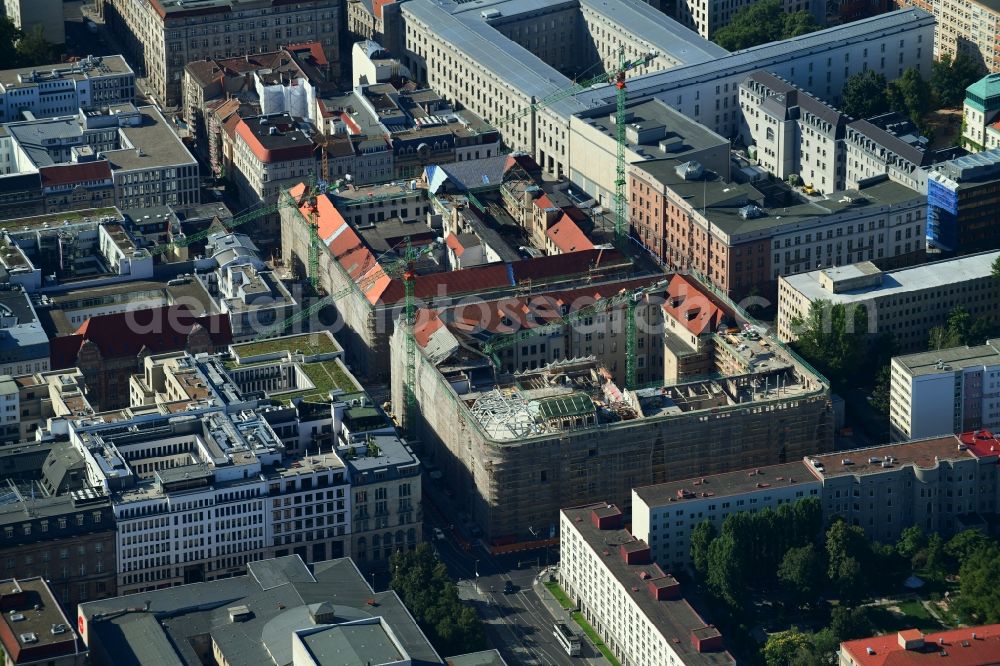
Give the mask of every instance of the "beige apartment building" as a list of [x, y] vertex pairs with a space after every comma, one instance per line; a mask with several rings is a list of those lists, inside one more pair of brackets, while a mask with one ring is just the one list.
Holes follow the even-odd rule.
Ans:
[[181, 102], [184, 66], [190, 62], [207, 58], [219, 59], [278, 50], [284, 46], [301, 42], [319, 42], [332, 71], [339, 71], [339, 22], [342, 3], [337, 0], [305, 0], [295, 3], [273, 3], [260, 0], [205, 0], [193, 3], [182, 0], [105, 0], [102, 7], [106, 23], [121, 41], [132, 61], [137, 64], [150, 92], [160, 104], [174, 106]]
[[868, 333], [892, 333], [901, 352], [915, 352], [927, 349], [930, 328], [945, 324], [950, 313], [959, 306], [974, 316], [996, 321], [1000, 315], [1000, 278], [992, 276], [992, 264], [1000, 255], [1000, 251], [991, 251], [883, 273], [870, 261], [779, 277], [777, 327], [778, 336], [785, 341], [796, 340], [797, 332], [794, 320], [808, 318], [812, 303], [822, 301], [852, 309], [862, 306], [868, 310]]
[[1000, 72], [1000, 43], [997, 38], [1000, 33], [1000, 8], [995, 3], [972, 0], [933, 0], [933, 12], [937, 20], [935, 31], [934, 52], [935, 59], [940, 59], [947, 55], [953, 58], [962, 53], [970, 56], [981, 64], [987, 72]]

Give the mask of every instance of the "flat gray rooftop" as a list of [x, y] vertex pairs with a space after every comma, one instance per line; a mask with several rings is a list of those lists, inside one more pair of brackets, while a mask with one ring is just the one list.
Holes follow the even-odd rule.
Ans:
[[[402, 5], [403, 12], [432, 27], [440, 38], [452, 44], [474, 61], [524, 94], [545, 97], [570, 86], [571, 80], [520, 45], [505, 36], [491, 25], [491, 20], [506, 22], [520, 14], [563, 6], [584, 8], [606, 17], [624, 33], [649, 43], [651, 47], [681, 63], [703, 63], [725, 56], [728, 52], [642, 2], [635, 0], [550, 0], [496, 0], [470, 3], [451, 0], [412, 0]], [[570, 97], [547, 107], [567, 117], [586, 108]], [[485, 19], [483, 13], [496, 9], [503, 15], [494, 19]]]
[[[718, 498], [756, 491], [765, 492], [803, 483], [816, 481], [802, 460], [791, 463], [738, 471], [635, 488], [634, 493], [651, 507], [667, 505], [682, 507], [685, 499], [699, 499], [707, 496]], [[690, 492], [690, 497], [685, 496], [685, 491]]]
[[317, 664], [325, 666], [354, 666], [367, 663], [376, 664], [390, 664], [405, 660], [405, 656], [397, 648], [392, 639], [380, 622], [359, 622], [328, 627], [315, 632], [300, 636], [303, 643]]
[[[808, 53], [815, 53], [840, 48], [847, 44], [868, 42], [874, 35], [892, 34], [912, 29], [916, 23], [934, 25], [934, 16], [918, 8], [906, 8], [781, 41], [769, 43], [723, 55], [716, 56], [706, 61], [683, 65], [668, 70], [646, 74], [629, 80], [628, 87], [631, 96], [660, 94], [695, 83], [744, 75], [761, 68], [765, 69], [776, 63], [789, 61]], [[613, 102], [614, 90], [608, 88], [582, 92], [576, 96], [576, 100], [590, 106]]]
[[[1000, 365], [1000, 341], [993, 340], [982, 345], [955, 347], [911, 354], [894, 357], [893, 361], [902, 366], [914, 377], [937, 374], [944, 372], [961, 371], [967, 368]], [[938, 367], [938, 363], [943, 363], [947, 369]]]
[[[726, 182], [714, 174], [708, 174], [707, 180], [686, 180], [677, 174], [676, 168], [686, 160], [672, 157], [667, 159], [637, 163], [637, 167], [668, 187], [711, 221], [718, 231], [725, 233], [731, 239], [746, 234], [754, 234], [796, 225], [850, 209], [860, 209], [871, 206], [894, 206], [910, 201], [918, 201], [923, 197], [916, 191], [894, 181], [884, 180], [856, 190], [835, 192], [823, 197], [812, 198], [789, 205], [770, 206], [763, 192], [752, 184]], [[759, 206], [764, 214], [754, 219], [743, 219], [739, 213], [740, 208], [750, 202]]]
[[934, 262], [884, 273], [881, 286], [846, 292], [833, 293], [823, 288], [819, 282], [820, 271], [812, 271], [780, 278], [789, 286], [802, 294], [809, 301], [826, 300], [834, 304], [843, 304], [861, 302], [947, 286], [991, 276], [993, 262], [1000, 256], [1000, 251], [991, 251], [942, 261]]
[[114, 171], [152, 168], [159, 166], [182, 165], [195, 165], [196, 161], [155, 106], [144, 106], [138, 108], [143, 116], [143, 124], [138, 127], [124, 127], [119, 130], [132, 147], [105, 153]]
[[[32, 87], [42, 83], [58, 80], [75, 80], [80, 81], [96, 77], [133, 73], [132, 69], [121, 55], [86, 57], [77, 62], [66, 64], [58, 63], [47, 65], [9, 69], [0, 71], [0, 91], [21, 88]], [[21, 81], [22, 76], [26, 81]]]

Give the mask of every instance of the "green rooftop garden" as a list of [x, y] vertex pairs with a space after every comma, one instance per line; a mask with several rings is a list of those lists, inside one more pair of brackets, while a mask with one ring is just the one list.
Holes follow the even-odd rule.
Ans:
[[66, 211], [57, 213], [0, 221], [0, 228], [5, 228], [9, 231], [14, 232], [22, 230], [26, 226], [32, 229], [43, 227], [47, 223], [52, 227], [62, 226], [64, 220], [72, 224], [83, 222], [85, 218], [89, 218], [91, 222], [98, 222], [103, 217], [113, 217], [121, 220], [120, 212], [114, 207], [98, 208], [73, 211]]
[[233, 351], [242, 359], [267, 354], [285, 351], [293, 352], [298, 351], [308, 356], [319, 354], [327, 354], [341, 351], [340, 346], [329, 336], [317, 333], [310, 333], [263, 340], [232, 345]]
[[281, 399], [290, 403], [295, 399], [300, 397], [309, 402], [327, 402], [329, 392], [333, 390], [340, 390], [348, 393], [360, 391], [361, 387], [351, 378], [343, 367], [337, 360], [313, 363], [304, 363], [300, 367], [312, 383], [316, 387], [279, 395]]

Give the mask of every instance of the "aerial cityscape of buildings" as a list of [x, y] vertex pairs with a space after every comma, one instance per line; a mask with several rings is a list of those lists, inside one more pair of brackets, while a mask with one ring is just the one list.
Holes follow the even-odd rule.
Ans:
[[[444, 665], [563, 664], [578, 656], [621, 666], [947, 663], [1000, 663], [1000, 610], [986, 601], [1000, 551], [1000, 217], [1000, 18], [990, 3], [592, 0], [111, 0], [80, 4], [6, 0], [1, 19], [12, 35], [0, 79], [0, 641], [4, 664]], [[765, 5], [782, 17], [785, 38], [752, 20]]]

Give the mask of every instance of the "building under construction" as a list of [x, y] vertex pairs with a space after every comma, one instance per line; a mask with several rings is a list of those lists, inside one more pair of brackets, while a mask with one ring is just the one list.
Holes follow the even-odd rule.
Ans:
[[[518, 353], [545, 350], [551, 355], [544, 363], [512, 366], [496, 351], [507, 331], [492, 333], [487, 326], [472, 326], [459, 308], [418, 312], [414, 329], [414, 391], [417, 407], [412, 429], [423, 441], [424, 459], [440, 467], [446, 483], [495, 547], [549, 536], [557, 524], [559, 509], [602, 499], [628, 507], [632, 487], [782, 462], [833, 448], [833, 415], [827, 381], [719, 295], [707, 291], [691, 277], [675, 275], [645, 293], [643, 304], [656, 301], [662, 314], [658, 347], [623, 342], [625, 300], [557, 329], [524, 319], [516, 344]], [[663, 356], [665, 369], [675, 368], [676, 383], [627, 388], [610, 369], [615, 339], [642, 360]], [[400, 327], [391, 341], [393, 410], [397, 415], [406, 412], [407, 333]], [[697, 355], [701, 374], [676, 371], [678, 355]], [[537, 326], [538, 335], [523, 333]]]
[[[336, 195], [324, 194], [309, 197], [303, 184], [288, 191], [302, 206], [284, 206], [281, 211], [282, 259], [298, 272], [312, 273], [314, 261], [318, 287], [332, 297], [343, 327], [335, 331], [356, 370], [383, 379], [389, 374], [389, 337], [404, 306], [405, 288], [402, 280], [408, 251], [413, 253], [414, 293], [417, 305], [443, 307], [474, 297], [486, 301], [602, 283], [611, 283], [649, 273], [617, 250], [596, 248], [551, 256], [518, 255], [492, 263], [451, 271], [447, 257], [447, 247], [441, 242], [440, 217], [445, 211], [438, 196], [432, 199], [425, 189], [385, 185], [377, 190], [397, 193], [404, 204], [392, 203], [390, 193], [384, 201], [361, 197], [365, 213], [356, 212], [352, 202], [334, 201]], [[377, 220], [367, 223], [361, 216], [369, 214], [368, 208], [379, 211]]]

